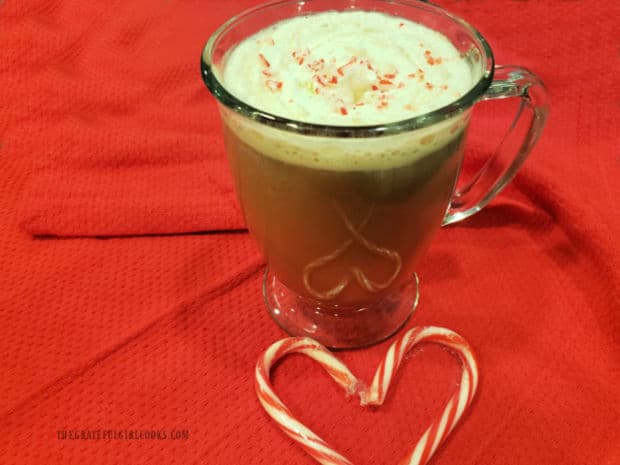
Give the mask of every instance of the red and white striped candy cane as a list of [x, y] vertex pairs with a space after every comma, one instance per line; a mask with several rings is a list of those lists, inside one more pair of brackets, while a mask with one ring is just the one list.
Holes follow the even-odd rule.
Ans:
[[323, 465], [353, 465], [348, 459], [337, 452], [327, 443], [293, 416], [291, 412], [276, 394], [270, 381], [270, 372], [273, 365], [281, 358], [292, 353], [301, 353], [317, 361], [338, 384], [344, 388], [348, 395], [359, 395], [361, 406], [370, 405], [381, 406], [397, 371], [405, 355], [414, 347], [423, 342], [434, 342], [450, 349], [458, 356], [463, 368], [458, 391], [449, 400], [442, 413], [428, 428], [408, 455], [401, 461], [399, 465], [423, 465], [427, 463], [440, 445], [452, 431], [472, 401], [478, 384], [478, 365], [472, 349], [465, 339], [449, 329], [437, 327], [415, 327], [406, 332], [390, 346], [384, 360], [380, 363], [370, 387], [366, 388], [350, 371], [344, 364], [322, 345], [313, 339], [292, 337], [281, 340], [273, 344], [262, 354], [257, 363], [255, 377], [255, 385], [258, 398], [265, 410], [285, 433], [297, 442], [313, 457]]

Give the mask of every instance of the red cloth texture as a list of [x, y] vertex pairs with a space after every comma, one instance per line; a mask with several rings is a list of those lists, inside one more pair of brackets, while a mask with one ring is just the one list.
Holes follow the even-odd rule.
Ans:
[[[264, 266], [236, 208], [221, 139], [216, 105], [201, 81], [198, 62], [204, 42], [219, 24], [256, 1], [148, 1], [6, 0], [0, 7], [0, 464], [313, 464], [313, 460], [279, 430], [262, 410], [254, 394], [253, 371], [258, 354], [284, 334], [266, 315], [260, 289]], [[436, 465], [620, 464], [620, 219], [616, 211], [620, 190], [620, 109], [619, 2], [513, 1], [439, 1], [441, 5], [475, 25], [491, 43], [499, 63], [517, 63], [535, 70], [547, 84], [553, 110], [543, 138], [512, 184], [485, 210], [463, 223], [440, 230], [420, 267], [421, 304], [407, 326], [444, 325], [463, 335], [476, 350], [481, 366], [481, 385], [473, 406], [431, 462]], [[300, 356], [289, 357], [275, 369], [274, 383], [283, 400], [313, 429], [357, 464], [397, 463], [450, 396], [458, 377], [458, 364], [446, 352], [428, 345], [406, 361], [384, 406], [373, 412], [348, 401], [319, 366]], [[390, 341], [373, 347], [338, 354], [360, 378], [369, 380]], [[500, 123], [483, 115], [495, 103], [484, 103], [473, 123], [471, 153], [482, 153], [492, 141], [479, 138], [499, 129]], [[127, 430], [160, 431], [160, 439], [121, 439]], [[115, 439], [93, 439], [98, 433], [117, 434]]]
[[[156, 3], [140, 2], [135, 13], [130, 7], [116, 4], [86, 8], [67, 2], [29, 2], [21, 6], [9, 4], [3, 8], [6, 27], [4, 61], [18, 90], [9, 95], [16, 112], [9, 120], [14, 124], [36, 124], [26, 144], [36, 142], [36, 166], [23, 189], [19, 207], [20, 226], [31, 234], [71, 237], [177, 233], [244, 228], [223, 153], [221, 132], [216, 105], [199, 79], [200, 48], [215, 25], [212, 5], [202, 5], [203, 27], [186, 32], [184, 25], [195, 11], [162, 2]], [[31, 70], [28, 75], [16, 71], [21, 68]]]

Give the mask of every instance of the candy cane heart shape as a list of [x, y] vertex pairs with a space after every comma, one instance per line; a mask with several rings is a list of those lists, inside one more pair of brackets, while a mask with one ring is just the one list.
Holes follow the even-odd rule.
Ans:
[[367, 388], [351, 372], [343, 363], [321, 344], [312, 339], [294, 337], [283, 339], [271, 345], [258, 359], [255, 376], [255, 385], [258, 398], [264, 409], [285, 433], [300, 444], [302, 448], [323, 465], [354, 465], [348, 459], [337, 452], [325, 441], [298, 420], [276, 394], [270, 381], [270, 370], [277, 361], [289, 354], [296, 353], [304, 354], [319, 363], [334, 380], [350, 395], [358, 395], [362, 406], [371, 405], [378, 406], [382, 405], [403, 359], [407, 353], [417, 345], [424, 342], [435, 343], [450, 349], [461, 361], [462, 371], [458, 391], [453, 394], [441, 414], [427, 429], [409, 453], [400, 461], [399, 465], [425, 465], [454, 428], [472, 401], [478, 384], [478, 365], [471, 347], [463, 337], [448, 329], [437, 327], [414, 327], [406, 332], [390, 346], [383, 361], [379, 365], [371, 385]]

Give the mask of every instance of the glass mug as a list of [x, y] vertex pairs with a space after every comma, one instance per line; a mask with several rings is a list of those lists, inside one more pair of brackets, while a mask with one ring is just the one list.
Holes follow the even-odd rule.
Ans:
[[[484, 38], [472, 26], [438, 7], [423, 2], [380, 0], [286, 0], [256, 6], [229, 20], [210, 37], [204, 49], [201, 62], [203, 81], [218, 100], [227, 152], [236, 189], [248, 229], [258, 243], [267, 264], [263, 285], [264, 300], [271, 316], [288, 334], [309, 336], [332, 348], [360, 347], [382, 341], [402, 328], [417, 306], [419, 291], [415, 268], [438, 228], [471, 216], [482, 209], [512, 179], [541, 134], [548, 113], [547, 96], [542, 82], [528, 70], [517, 66], [495, 66], [492, 51]], [[464, 95], [444, 107], [410, 119], [387, 124], [349, 127], [312, 124], [277, 116], [251, 106], [229, 93], [221, 78], [228, 52], [239, 42], [275, 22], [296, 16], [319, 12], [354, 9], [377, 11], [418, 22], [445, 35], [467, 60], [476, 84]], [[494, 154], [471, 180], [456, 187], [463, 155], [463, 143], [473, 105], [481, 100], [516, 97], [522, 102], [512, 125]], [[360, 165], [313, 166], [313, 156], [328, 153], [360, 153]], [[377, 162], [383, 150], [405, 154], [403, 164], [388, 167]], [[363, 153], [372, 153], [374, 162], [364, 161]]]

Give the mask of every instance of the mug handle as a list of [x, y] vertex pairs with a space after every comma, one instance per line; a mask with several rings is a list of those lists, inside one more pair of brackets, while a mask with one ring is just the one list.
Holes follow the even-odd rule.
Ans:
[[[541, 135], [549, 113], [548, 96], [544, 84], [535, 74], [525, 68], [512, 65], [501, 65], [494, 68], [494, 79], [480, 101], [517, 97], [521, 99], [521, 103], [513, 121], [494, 154], [488, 159], [480, 170], [464, 185], [455, 191], [443, 222], [444, 226], [460, 221], [480, 211], [511, 181], [531, 151]], [[517, 128], [526, 128], [525, 136], [519, 135], [522, 131]]]

